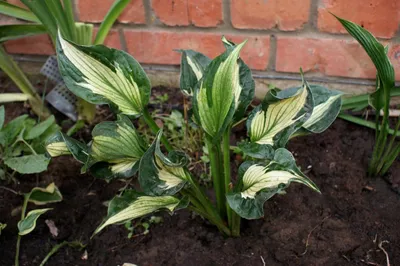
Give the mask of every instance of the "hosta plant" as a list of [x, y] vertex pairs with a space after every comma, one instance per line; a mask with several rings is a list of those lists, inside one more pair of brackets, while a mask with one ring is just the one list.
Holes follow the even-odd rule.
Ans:
[[44, 121], [39, 123], [26, 115], [19, 116], [8, 123], [4, 126], [5, 114], [4, 106], [0, 106], [0, 180], [9, 180], [13, 179], [14, 173], [27, 174], [39, 173], [46, 170], [51, 158], [46, 154], [45, 145], [46, 140], [55, 133], [59, 131], [59, 127], [55, 122], [54, 116], [51, 116]]
[[[141, 190], [127, 189], [109, 202], [107, 216], [94, 232], [95, 235], [111, 224], [120, 224], [162, 210], [175, 211], [182, 208], [189, 208], [214, 224], [227, 236], [239, 236], [240, 218], [253, 219], [262, 218], [264, 202], [276, 194], [281, 193], [293, 182], [300, 183], [319, 193], [319, 188], [296, 167], [295, 158], [285, 147], [289, 139], [296, 134], [317, 133], [324, 131], [335, 119], [340, 110], [341, 102], [340, 93], [318, 86], [309, 86], [305, 80], [299, 87], [283, 90], [274, 89], [268, 92], [263, 102], [248, 114], [247, 109], [254, 96], [255, 85], [249, 68], [240, 57], [240, 53], [246, 42], [236, 45], [223, 38], [226, 51], [213, 60], [193, 50], [182, 50], [181, 89], [192, 102], [191, 120], [204, 132], [204, 140], [209, 153], [215, 201], [210, 200], [203, 188], [199, 186], [197, 176], [188, 170], [189, 156], [181, 151], [184, 147], [172, 147], [152, 119], [147, 108], [151, 87], [149, 80], [138, 62], [125, 52], [101, 46], [79, 46], [59, 36], [57, 46], [59, 65], [65, 82], [71, 91], [93, 103], [107, 103], [118, 113], [118, 120], [113, 122], [102, 122], [93, 129], [91, 143], [85, 144], [71, 138], [60, 132], [47, 142], [47, 150], [51, 157], [70, 154], [83, 164], [82, 172], [89, 171], [96, 177], [108, 180], [130, 178], [137, 175]], [[231, 178], [231, 170], [230, 138], [232, 125], [246, 118], [249, 139], [238, 144], [247, 159], [239, 168], [238, 179]], [[141, 115], [157, 135], [152, 143], [147, 143], [131, 122]]]

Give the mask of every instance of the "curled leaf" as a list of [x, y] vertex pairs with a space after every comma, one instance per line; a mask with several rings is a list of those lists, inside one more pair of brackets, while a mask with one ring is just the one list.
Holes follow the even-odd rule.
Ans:
[[156, 197], [146, 196], [140, 194], [132, 190], [128, 190], [126, 195], [121, 196], [117, 196], [119, 202], [115, 202], [115, 198], [111, 201], [109, 206], [108, 215], [103, 222], [95, 231], [93, 235], [97, 234], [107, 226], [113, 224], [118, 224], [150, 214], [157, 211], [165, 209], [171, 212], [181, 208], [185, 208], [188, 204], [188, 199], [186, 198], [179, 199], [172, 196], [160, 196]]
[[239, 185], [240, 187], [235, 188], [235, 192], [229, 193], [227, 196], [228, 203], [232, 209], [242, 217], [248, 219], [256, 219], [261, 217], [264, 215], [263, 206], [267, 200], [276, 194], [282, 192], [293, 182], [301, 183], [318, 192], [319, 191], [318, 187], [299, 170], [291, 153], [284, 148], [276, 149], [274, 159], [267, 165], [255, 164], [248, 161], [242, 164], [239, 170], [240, 180]]
[[170, 152], [168, 157], [163, 154], [160, 148], [160, 140], [162, 135], [162, 131], [159, 131], [156, 138], [153, 143], [144, 155], [140, 163], [139, 172], [139, 182], [144, 192], [148, 195], [158, 196], [165, 195], [172, 195], [176, 193], [186, 184], [188, 177], [185, 168], [189, 160], [185, 153], [176, 151]]
[[19, 235], [23, 236], [28, 234], [34, 230], [36, 226], [36, 222], [39, 217], [43, 214], [50, 210], [52, 210], [51, 208], [47, 208], [45, 209], [38, 209], [30, 211], [23, 220], [19, 221], [18, 224]]
[[123, 115], [119, 115], [117, 121], [113, 122], [103, 122], [95, 126], [92, 132], [93, 140], [91, 147], [90, 155], [96, 163], [92, 166], [91, 171], [96, 177], [101, 178], [110, 179], [116, 177], [129, 178], [137, 171], [138, 163], [145, 151], [147, 146], [141, 137], [137, 132], [129, 118]]

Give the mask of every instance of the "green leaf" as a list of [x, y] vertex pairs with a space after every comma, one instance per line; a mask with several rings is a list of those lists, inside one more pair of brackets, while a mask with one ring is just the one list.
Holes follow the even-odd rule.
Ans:
[[7, 146], [12, 144], [15, 140], [15, 139], [19, 134], [24, 127], [25, 120], [28, 118], [28, 115], [23, 115], [14, 119], [1, 129], [0, 134], [0, 144], [4, 146]]
[[[57, 22], [49, 8], [44, 0], [21, 0], [21, 2], [27, 6], [36, 16], [40, 21], [46, 28], [48, 33], [54, 41], [56, 36], [58, 27]], [[58, 1], [60, 0], [55, 0]]]
[[131, 1], [132, 0], [115, 0], [113, 4], [107, 13], [103, 20], [103, 21], [100, 26], [95, 39], [94, 44], [103, 44], [103, 43], [109, 32], [112, 26], [117, 19]]
[[0, 42], [4, 42], [10, 40], [22, 38], [46, 33], [46, 29], [43, 25], [39, 24], [21, 24], [19, 25], [1, 25], [0, 28]]
[[90, 153], [95, 162], [102, 162], [91, 167], [92, 174], [99, 178], [110, 179], [116, 177], [129, 178], [137, 171], [137, 163], [146, 151], [147, 146], [142, 137], [138, 134], [129, 118], [123, 115], [119, 115], [117, 122], [103, 122], [95, 126], [92, 132], [93, 140]]
[[228, 203], [233, 210], [242, 217], [248, 219], [255, 219], [263, 217], [264, 213], [263, 208], [264, 203], [273, 196], [278, 193], [282, 193], [290, 184], [291, 182], [295, 182], [303, 184], [318, 192], [320, 192], [316, 185], [302, 173], [296, 166], [294, 158], [290, 152], [283, 148], [276, 149], [274, 159], [267, 165], [255, 164], [248, 161], [242, 164], [239, 170], [240, 181], [241, 187], [234, 190], [236, 192], [228, 193], [227, 198]]
[[28, 131], [26, 133], [24, 137], [27, 140], [31, 140], [36, 138], [40, 136], [41, 135], [55, 123], [55, 119], [53, 115], [52, 115], [44, 121], [36, 125]]
[[4, 106], [0, 106], [0, 131], [2, 130], [5, 120], [5, 110]]
[[93, 24], [84, 23], [76, 22], [75, 24], [77, 37], [76, 38], [76, 43], [80, 45], [92, 45], [93, 30], [94, 28]]
[[46, 141], [46, 149], [48, 153], [51, 157], [55, 157], [72, 154], [74, 158], [78, 161], [82, 163], [86, 163], [88, 161], [88, 157], [89, 153], [88, 148], [85, 144], [74, 139], [70, 137], [59, 131], [51, 137]]
[[24, 219], [18, 222], [19, 235], [21, 236], [26, 235], [33, 231], [34, 230], [36, 226], [36, 222], [39, 217], [43, 214], [50, 210], [52, 210], [51, 208], [48, 208], [44, 209], [39, 209], [33, 210], [28, 213]]
[[[335, 16], [347, 31], [352, 36], [360, 43], [371, 59], [375, 66], [377, 70], [378, 81], [379, 79], [378, 85], [381, 81], [382, 85], [377, 87], [377, 91], [370, 96], [370, 104], [379, 111], [381, 109], [385, 106], [385, 102], [390, 99], [390, 91], [395, 85], [395, 76], [394, 69], [387, 55], [385, 47], [380, 43], [378, 41], [372, 34], [362, 27], [354, 23]], [[380, 92], [381, 88], [384, 91]]]
[[[238, 62], [239, 66], [239, 77], [241, 89], [237, 108], [234, 117], [234, 121], [238, 121], [242, 119], [249, 105], [252, 101], [254, 97], [255, 91], [255, 83], [250, 68], [245, 64], [243, 60], [239, 58]], [[221, 38], [226, 49], [231, 49], [237, 46], [236, 44], [230, 41], [229, 42], [225, 37]]]
[[341, 109], [341, 99], [342, 93], [338, 91], [328, 89], [322, 86], [316, 85], [310, 85], [310, 89], [313, 97], [314, 104], [314, 108], [312, 113], [310, 117], [302, 126], [307, 130], [313, 133], [321, 133], [327, 129], [336, 119]]
[[141, 114], [143, 109], [148, 104], [151, 86], [149, 80], [139, 63], [127, 53], [115, 49], [111, 49], [101, 45], [91, 46], [82, 46], [68, 42], [62, 38], [59, 33], [57, 40], [57, 51], [59, 62], [60, 71], [67, 86], [73, 93], [89, 102], [97, 104], [106, 103], [113, 104], [117, 106], [120, 112], [127, 115], [137, 116]]
[[249, 142], [240, 142], [242, 143], [238, 143], [238, 146], [241, 151], [247, 156], [249, 156], [256, 159], [263, 159], [272, 160], [274, 156], [275, 151], [271, 145], [265, 144], [260, 144]]
[[240, 86], [239, 73], [239, 66], [238, 61], [239, 53], [245, 43], [245, 42], [227, 51], [213, 60], [207, 68], [201, 81], [199, 82], [194, 91], [193, 108], [196, 120], [201, 125], [204, 130], [213, 141], [217, 142], [226, 128], [232, 121], [235, 111], [239, 104], [239, 99], [242, 87]]
[[306, 120], [310, 117], [313, 110], [313, 98], [309, 87], [305, 82], [301, 88], [293, 88], [281, 91], [273, 89], [268, 92], [263, 103], [252, 111], [247, 121], [247, 127], [251, 142], [259, 144], [265, 144], [274, 146], [275, 148], [284, 147], [292, 134], [298, 130]]
[[16, 157], [6, 158], [4, 162], [7, 166], [21, 174], [28, 174], [39, 173], [44, 171], [47, 170], [48, 165], [50, 161], [50, 158], [48, 158], [43, 154], [39, 154], [37, 155], [28, 155], [20, 157]]
[[181, 52], [182, 56], [181, 57], [180, 82], [180, 89], [184, 94], [192, 96], [194, 90], [197, 84], [202, 78], [206, 68], [211, 63], [211, 59], [201, 53], [191, 50], [180, 50], [177, 52]]
[[174, 195], [186, 184], [188, 177], [185, 168], [189, 161], [188, 157], [182, 152], [174, 151], [170, 152], [168, 158], [160, 151], [160, 140], [162, 135], [162, 131], [159, 131], [156, 138], [153, 143], [144, 155], [140, 163], [139, 170], [139, 183], [145, 194], [153, 196], [170, 195]]
[[40, 22], [40, 20], [30, 11], [11, 4], [4, 1], [0, 1], [0, 13], [9, 16], [24, 20], [30, 21], [33, 22]]
[[110, 203], [108, 215], [103, 222], [95, 231], [93, 235], [97, 234], [107, 226], [113, 224], [120, 224], [164, 209], [172, 212], [179, 209], [184, 208], [188, 205], [189, 201], [186, 197], [179, 199], [172, 196], [160, 196], [156, 197], [146, 196], [140, 194], [133, 191], [129, 191], [127, 195], [122, 196], [123, 198], [117, 195], [118, 203], [114, 198]]
[[54, 203], [62, 201], [63, 198], [57, 186], [53, 183], [51, 183], [45, 188], [36, 187], [31, 190], [32, 191], [27, 194], [25, 194], [28, 199], [28, 201], [35, 204], [36, 205], [44, 205], [50, 203]]

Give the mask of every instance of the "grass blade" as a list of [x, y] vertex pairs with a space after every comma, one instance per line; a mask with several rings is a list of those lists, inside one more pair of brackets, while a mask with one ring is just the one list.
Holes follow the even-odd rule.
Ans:
[[47, 31], [54, 43], [57, 35], [57, 28], [58, 30], [57, 22], [52, 14], [45, 1], [41, 0], [21, 0], [21, 2], [25, 4], [37, 17], [40, 21], [47, 29]]
[[95, 39], [94, 44], [103, 44], [103, 43], [111, 28], [114, 23], [123, 11], [128, 4], [129, 4], [131, 0], [116, 0], [111, 7], [105, 17], [98, 31]]
[[15, 39], [22, 38], [35, 35], [42, 34], [46, 33], [46, 29], [43, 25], [39, 24], [21, 24], [19, 25], [4, 25], [0, 26], [0, 42], [2, 42]]
[[[364, 119], [353, 116], [348, 114], [341, 113], [337, 116], [340, 118], [347, 121], [360, 125], [365, 127], [370, 128], [375, 130], [375, 123]], [[389, 129], [388, 132], [388, 133], [392, 135], [395, 134], [396, 136], [400, 136], [400, 132], [396, 132], [396, 135], [395, 132], [393, 129]], [[382, 127], [379, 127], [379, 131], [381, 128]]]
[[19, 7], [8, 3], [4, 1], [0, 1], [0, 13], [5, 15], [24, 20], [39, 23], [40, 21], [36, 16], [35, 14], [28, 10]]

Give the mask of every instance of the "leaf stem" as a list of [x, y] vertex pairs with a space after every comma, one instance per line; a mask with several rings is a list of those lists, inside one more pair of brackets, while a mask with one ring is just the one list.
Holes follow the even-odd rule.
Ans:
[[[143, 111], [143, 118], [154, 134], [158, 133], [158, 132], [160, 129], [150, 114], [147, 108], [144, 108]], [[165, 147], [168, 151], [172, 151], [173, 149], [173, 148], [164, 135], [161, 136], [161, 141], [164, 145]]]
[[84, 245], [78, 241], [73, 241], [71, 242], [65, 241], [61, 243], [54, 246], [51, 250], [42, 261], [40, 265], [40, 266], [44, 266], [52, 255], [56, 253], [58, 250], [66, 245], [68, 245], [71, 247], [79, 248], [81, 249], [86, 246]]
[[[15, 262], [15, 266], [19, 266], [19, 257], [20, 251], [21, 235], [18, 234], [16, 246]], [[24, 195], [24, 200], [21, 212], [21, 219], [19, 220], [23, 220], [25, 217], [28, 201], [30, 197], [30, 193]]]
[[[231, 172], [230, 151], [230, 137], [231, 129], [229, 126], [224, 133], [223, 136], [223, 156], [224, 178], [224, 186], [225, 190], [224, 197], [225, 199], [226, 195], [225, 194], [230, 190], [231, 180]], [[231, 229], [232, 229], [232, 220], [233, 212], [228, 203], [226, 201], [226, 211], [228, 220], [228, 224]]]
[[221, 156], [221, 149], [219, 144], [213, 145], [211, 141], [206, 137], [206, 144], [208, 148], [210, 159], [211, 168], [211, 172], [216, 199], [218, 212], [222, 218], [226, 217], [225, 194], [225, 185], [222, 165]]

